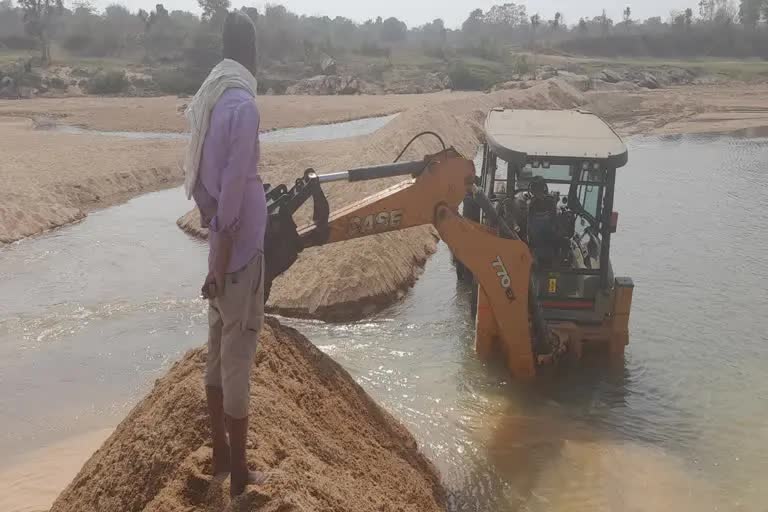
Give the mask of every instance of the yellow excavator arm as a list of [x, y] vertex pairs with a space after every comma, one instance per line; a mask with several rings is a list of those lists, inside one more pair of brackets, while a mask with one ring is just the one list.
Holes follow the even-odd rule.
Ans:
[[[503, 233], [460, 216], [457, 209], [467, 194], [482, 194], [476, 190], [474, 163], [450, 148], [419, 161], [364, 168], [323, 175], [309, 170], [290, 192], [268, 193], [271, 219], [281, 208], [274, 206], [283, 201], [283, 215], [294, 212], [296, 208], [286, 208], [285, 195], [298, 197], [294, 205], [311, 196], [315, 201], [315, 222], [297, 229], [302, 248], [317, 246], [423, 225], [432, 224], [458, 260], [470, 270], [479, 286], [476, 326], [476, 349], [480, 357], [487, 359], [497, 346], [502, 348], [509, 368], [515, 377], [523, 378], [535, 376], [536, 363], [532, 322], [529, 307], [532, 258], [528, 246], [504, 225]], [[322, 183], [341, 180], [356, 181], [389, 177], [398, 175], [412, 175], [408, 179], [383, 191], [330, 213], [319, 190]]]

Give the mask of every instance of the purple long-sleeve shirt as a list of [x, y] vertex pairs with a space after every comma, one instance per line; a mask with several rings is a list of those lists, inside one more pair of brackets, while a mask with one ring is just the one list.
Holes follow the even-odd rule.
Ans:
[[203, 224], [209, 226], [209, 270], [213, 268], [217, 238], [224, 232], [232, 233], [234, 241], [227, 272], [235, 272], [246, 266], [263, 248], [267, 216], [265, 193], [258, 169], [260, 155], [259, 134], [260, 116], [253, 97], [244, 89], [232, 88], [224, 92], [211, 112], [209, 124], [203, 145], [197, 183], [193, 191], [193, 196], [201, 213]]

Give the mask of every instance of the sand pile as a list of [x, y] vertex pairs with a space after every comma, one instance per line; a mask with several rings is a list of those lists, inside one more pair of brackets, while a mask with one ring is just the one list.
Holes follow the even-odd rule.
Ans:
[[[383, 234], [305, 251], [294, 266], [275, 282], [269, 304], [270, 310], [285, 315], [338, 321], [358, 319], [390, 303], [414, 282], [428, 256], [435, 250], [437, 238], [433, 228], [425, 226], [397, 232]], [[351, 139], [318, 143], [288, 144], [264, 144], [262, 169], [266, 182], [291, 184], [308, 167], [324, 172], [392, 161], [412, 136], [427, 129], [440, 133], [447, 145], [455, 146], [465, 156], [473, 158], [482, 140], [482, 125], [488, 111], [495, 106], [548, 109], [576, 107], [584, 100], [582, 94], [569, 84], [551, 79], [527, 90], [505, 91], [454, 99], [407, 110], [374, 134]], [[332, 209], [339, 207], [383, 189], [401, 179], [395, 179], [350, 183], [333, 183], [324, 187]], [[419, 159], [440, 149], [433, 138], [424, 138], [413, 144], [404, 159]], [[199, 214], [191, 212], [178, 220], [181, 228], [198, 236], [207, 236], [199, 224]]]
[[[265, 325], [252, 376], [248, 462], [271, 470], [270, 482], [259, 488], [251, 487], [236, 510], [282, 511], [301, 510], [366, 511], [443, 511], [445, 498], [435, 469], [418, 450], [415, 441], [408, 431], [370, 399], [345, 371], [293, 329], [286, 328], [270, 317]], [[136, 406], [53, 504], [51, 512], [223, 510], [228, 501], [228, 482], [215, 481], [209, 476], [211, 453], [202, 379], [205, 353], [202, 349], [191, 351], [160, 380], [146, 398]]]

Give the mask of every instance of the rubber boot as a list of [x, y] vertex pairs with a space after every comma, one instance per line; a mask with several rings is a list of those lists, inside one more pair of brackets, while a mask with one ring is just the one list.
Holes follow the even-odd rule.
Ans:
[[230, 472], [230, 447], [227, 438], [227, 434], [223, 404], [223, 393], [221, 388], [206, 386], [206, 395], [212, 435], [213, 447], [213, 458], [212, 463], [214, 476]]
[[266, 482], [266, 475], [257, 471], [250, 471], [247, 464], [246, 453], [248, 426], [248, 417], [236, 419], [226, 415], [227, 425], [229, 432], [230, 448], [231, 488], [230, 493], [232, 497], [238, 496], [244, 492], [248, 484], [260, 484]]

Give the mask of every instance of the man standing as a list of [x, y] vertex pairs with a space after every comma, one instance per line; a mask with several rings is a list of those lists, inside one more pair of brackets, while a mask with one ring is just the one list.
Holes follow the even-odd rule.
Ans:
[[249, 471], [246, 458], [250, 388], [250, 373], [264, 314], [264, 274], [263, 247], [267, 215], [264, 188], [257, 170], [259, 161], [259, 113], [255, 103], [256, 32], [253, 22], [243, 13], [230, 13], [225, 22], [223, 36], [223, 59], [211, 72], [185, 112], [190, 126], [191, 138], [185, 163], [185, 184], [188, 197], [193, 196], [200, 212], [203, 225], [209, 228], [209, 272], [202, 289], [203, 297], [209, 300], [209, 335], [205, 385], [213, 439], [213, 474], [230, 473], [232, 497], [243, 493], [247, 484], [262, 484], [266, 478], [262, 472]]

